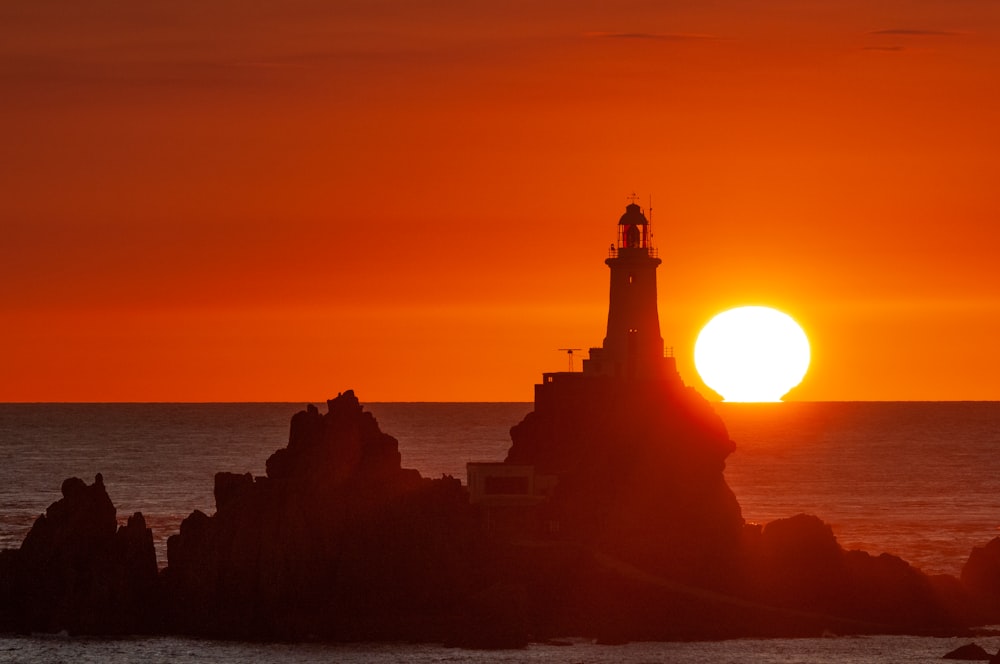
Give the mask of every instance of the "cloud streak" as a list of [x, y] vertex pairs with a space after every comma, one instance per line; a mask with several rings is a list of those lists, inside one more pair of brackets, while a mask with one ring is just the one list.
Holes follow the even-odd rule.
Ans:
[[688, 33], [657, 33], [635, 32], [614, 33], [610, 32], [587, 32], [582, 36], [592, 39], [640, 40], [649, 41], [681, 42], [686, 41], [699, 41], [716, 40], [719, 38], [711, 34]]
[[952, 31], [937, 30], [917, 29], [911, 29], [893, 28], [873, 31], [869, 34], [878, 35], [903, 36], [926, 37], [946, 37], [961, 36], [963, 33]]

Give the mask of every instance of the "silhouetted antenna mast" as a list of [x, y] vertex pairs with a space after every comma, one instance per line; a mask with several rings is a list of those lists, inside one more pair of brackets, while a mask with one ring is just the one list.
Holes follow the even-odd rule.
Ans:
[[561, 348], [556, 350], [562, 351], [567, 353], [568, 357], [568, 371], [573, 373], [574, 369], [574, 351], [579, 351], [583, 349], [579, 348]]
[[654, 236], [653, 226], [652, 224], [653, 216], [653, 209], [651, 197], [651, 193], [649, 196], [649, 214], [648, 218], [649, 226], [649, 239], [651, 244]]

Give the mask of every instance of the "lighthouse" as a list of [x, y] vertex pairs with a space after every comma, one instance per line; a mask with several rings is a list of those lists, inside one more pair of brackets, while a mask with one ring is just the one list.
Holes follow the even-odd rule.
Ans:
[[653, 378], [676, 372], [672, 358], [664, 358], [664, 343], [660, 331], [657, 303], [656, 269], [662, 263], [653, 245], [650, 222], [638, 204], [631, 202], [617, 224], [617, 244], [612, 246], [605, 263], [610, 269], [610, 282], [607, 329], [601, 348], [590, 348], [589, 359], [583, 361], [583, 373], [587, 375], [629, 378]]
[[684, 384], [671, 353], [665, 354], [657, 307], [657, 270], [663, 262], [654, 247], [650, 219], [634, 200], [617, 220], [615, 242], [605, 260], [610, 279], [606, 334], [600, 347], [590, 348], [581, 371], [545, 372], [534, 390], [534, 410], [510, 431], [512, 444], [503, 464], [469, 465], [470, 491], [483, 487], [473, 499], [499, 521], [500, 510], [509, 508], [516, 487], [525, 524], [535, 517], [535, 533], [557, 526], [558, 537], [580, 541], [599, 549], [609, 547], [628, 560], [660, 560], [658, 569], [673, 569], [679, 577], [702, 583], [725, 565], [729, 553], [736, 550], [743, 532], [743, 521], [736, 498], [723, 479], [724, 460], [735, 448], [721, 419], [702, 396]]
[[724, 425], [706, 400], [684, 384], [671, 353], [665, 354], [657, 307], [657, 270], [662, 262], [653, 245], [650, 220], [637, 203], [631, 202], [617, 221], [615, 241], [605, 261], [610, 279], [606, 334], [600, 347], [590, 348], [581, 371], [546, 372], [534, 389], [534, 410], [510, 431], [512, 444], [503, 463], [469, 463], [470, 501], [484, 509], [497, 529], [505, 522], [519, 538], [529, 531], [587, 542], [587, 546], [614, 546], [626, 553], [655, 549], [685, 574], [697, 579], [702, 570], [715, 570], [704, 561], [724, 559], [740, 539], [744, 523], [737, 502], [723, 479], [724, 459], [735, 449]]

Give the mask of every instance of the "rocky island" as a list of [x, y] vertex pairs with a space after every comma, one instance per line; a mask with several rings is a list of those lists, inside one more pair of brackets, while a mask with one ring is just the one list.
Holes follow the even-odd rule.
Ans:
[[329, 400], [325, 414], [313, 405], [293, 416], [287, 445], [270, 455], [264, 476], [221, 472], [215, 475], [215, 514], [194, 511], [168, 541], [167, 566], [158, 571], [150, 531], [139, 513], [120, 526], [100, 475], [89, 485], [75, 477], [62, 483], [62, 496], [35, 523], [19, 549], [0, 552], [0, 631], [68, 631], [75, 634], [168, 633], [242, 639], [405, 640], [441, 642], [474, 647], [512, 647], [565, 636], [589, 636], [605, 642], [862, 633], [960, 634], [977, 625], [1000, 622], [1000, 537], [972, 552], [960, 578], [926, 575], [898, 557], [843, 550], [829, 526], [815, 516], [797, 515], [762, 526], [744, 523], [737, 498], [724, 480], [725, 460], [736, 447], [710, 403], [682, 381], [659, 333], [655, 271], [660, 261], [649, 241], [648, 220], [633, 203], [619, 221], [619, 242], [607, 258], [612, 277], [607, 336], [585, 361], [581, 372], [546, 373], [535, 389], [535, 409], [511, 429], [512, 444], [504, 461], [468, 464], [468, 484], [449, 476], [431, 480], [402, 467], [397, 440], [383, 431], [351, 390]]

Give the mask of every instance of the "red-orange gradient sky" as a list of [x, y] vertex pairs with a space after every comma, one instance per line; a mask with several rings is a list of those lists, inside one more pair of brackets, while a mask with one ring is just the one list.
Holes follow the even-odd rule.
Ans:
[[599, 346], [605, 329], [608, 274], [603, 260], [629, 192], [654, 201], [662, 329], [686, 381], [701, 388], [691, 361], [696, 332], [717, 312], [743, 303], [778, 306], [803, 324], [814, 346], [811, 372], [790, 398], [805, 400], [1000, 399], [1000, 4], [992, 0], [621, 2], [284, 1], [17, 1], [0, 4], [0, 401], [317, 400], [352, 387], [363, 400], [528, 400], [541, 373], [566, 367], [558, 348]]

